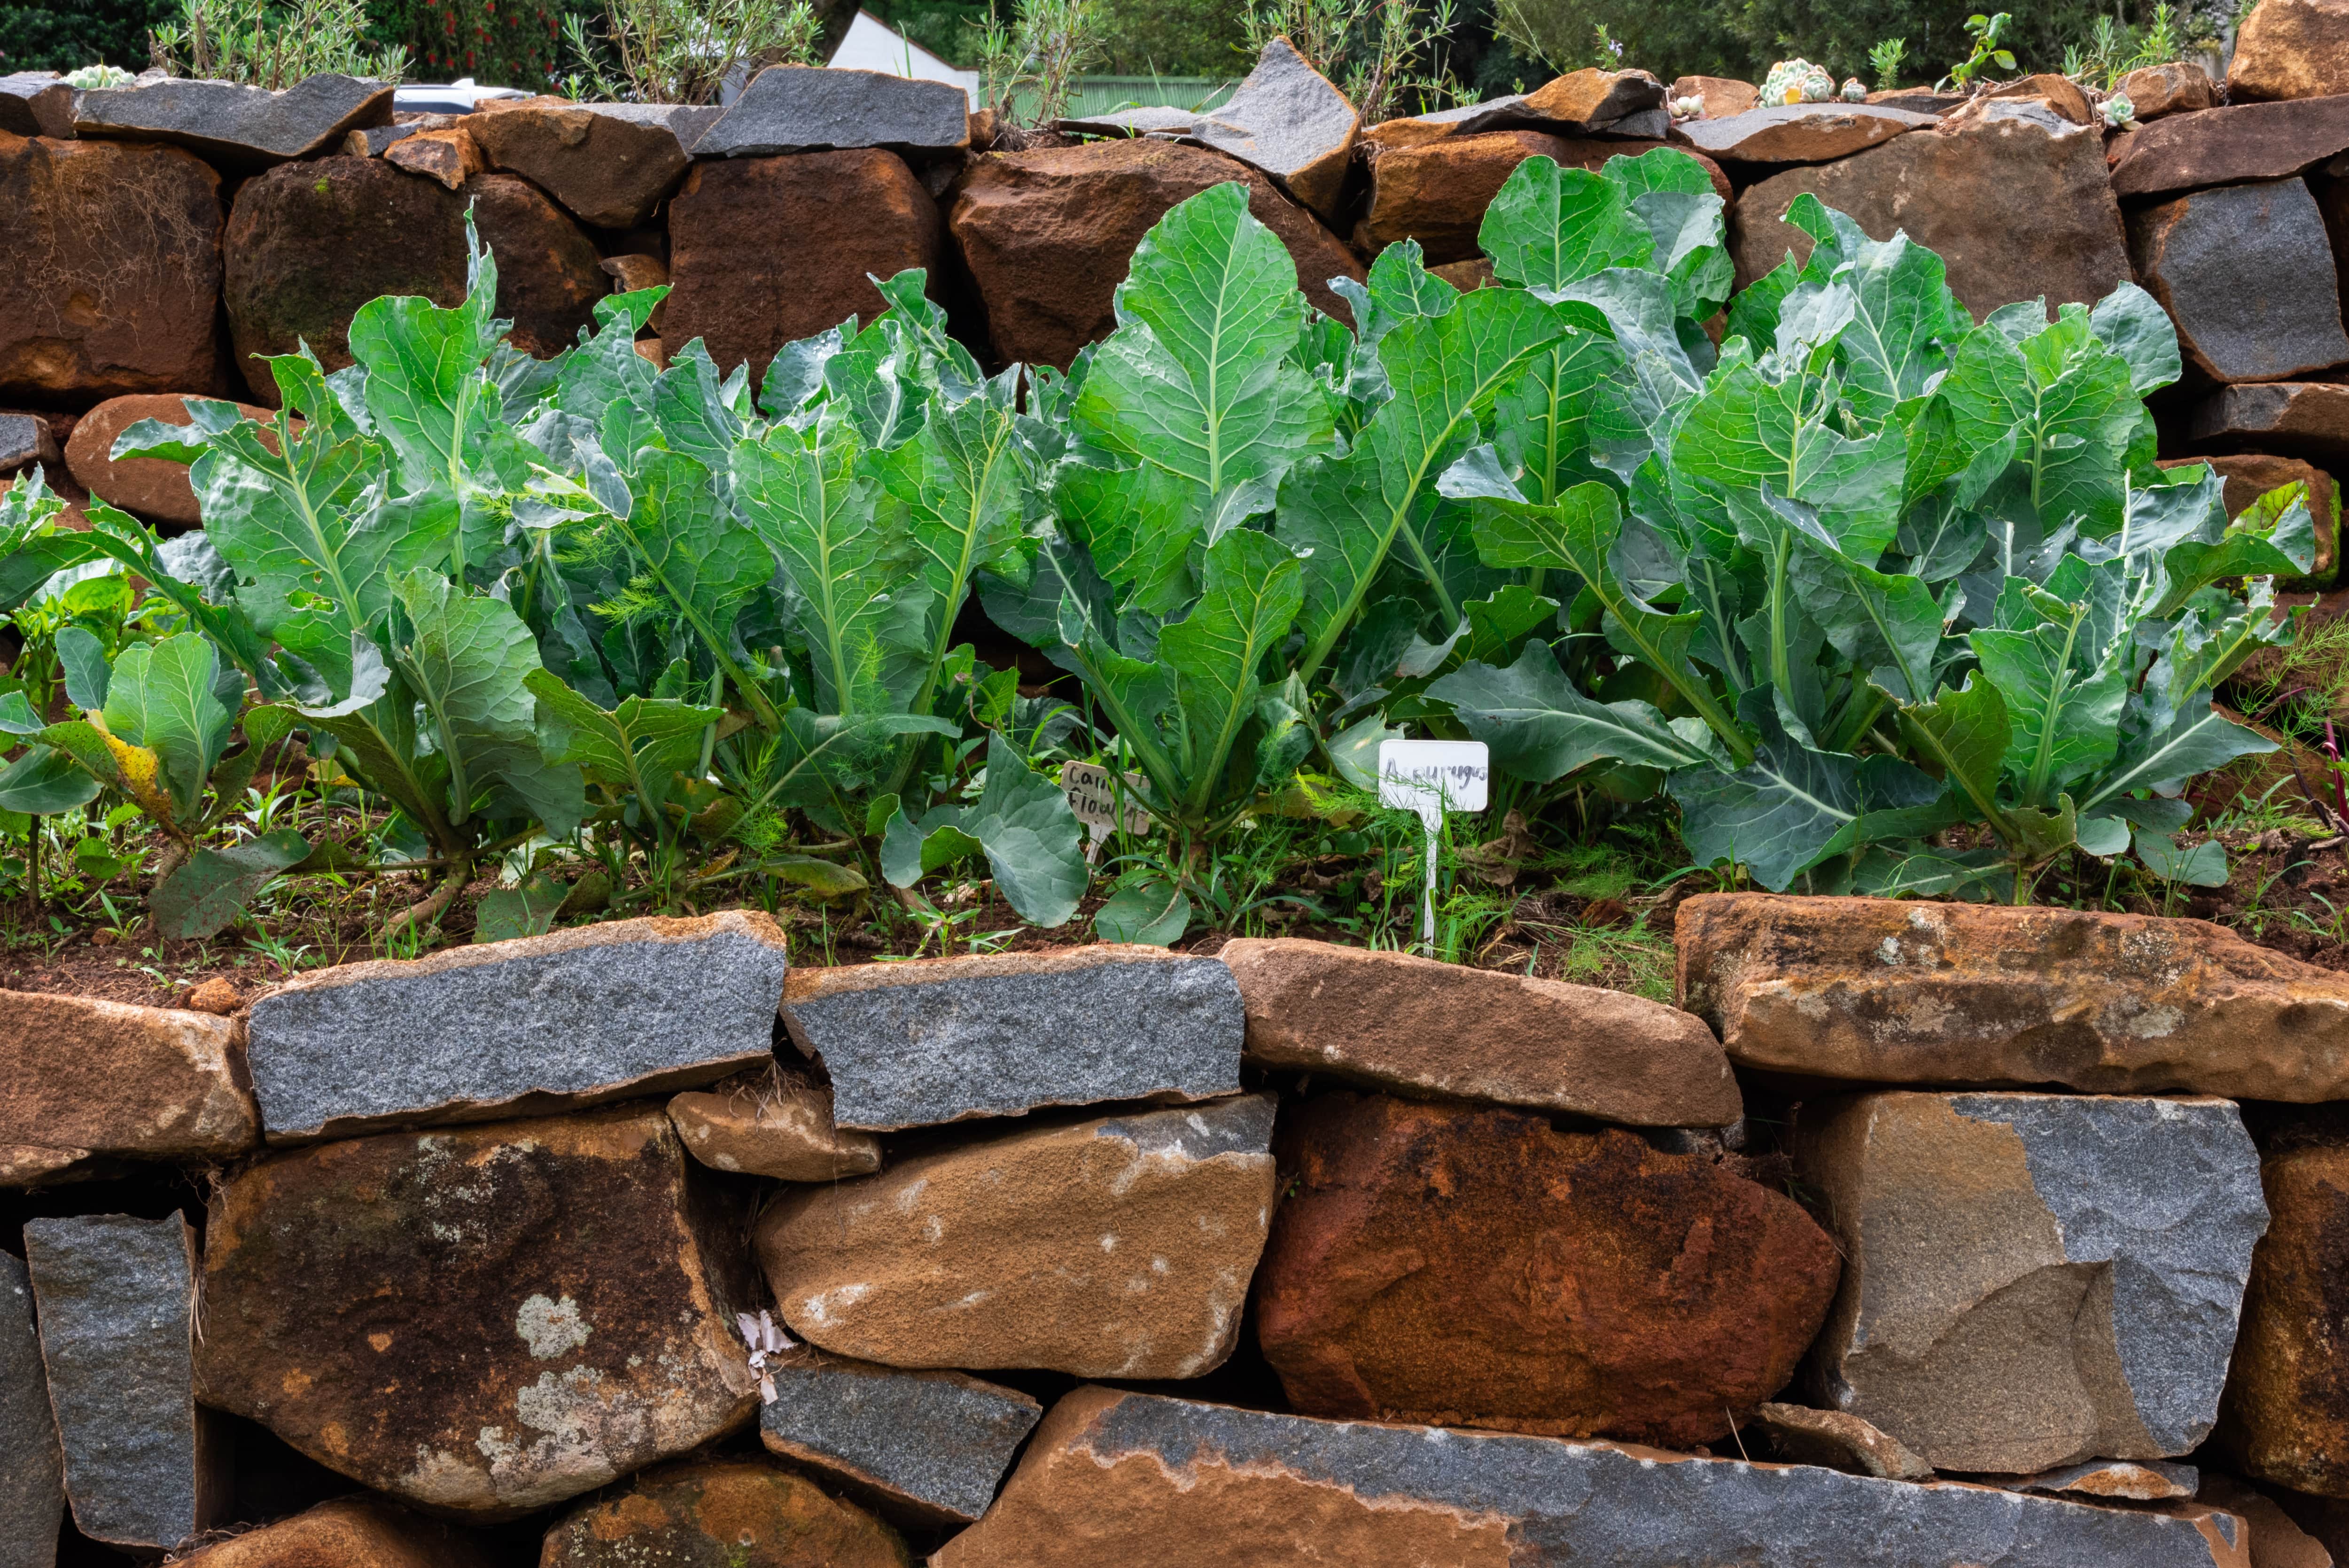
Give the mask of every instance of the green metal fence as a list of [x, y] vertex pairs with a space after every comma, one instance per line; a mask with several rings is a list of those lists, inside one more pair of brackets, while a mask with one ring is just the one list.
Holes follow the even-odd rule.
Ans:
[[[1225, 101], [1237, 83], [1237, 78], [1095, 76], [1077, 77], [1071, 94], [1071, 119], [1103, 114], [1124, 107], [1171, 106], [1187, 109], [1207, 108]], [[1036, 103], [1033, 93], [1021, 93], [1018, 103], [1023, 118], [1031, 117]]]

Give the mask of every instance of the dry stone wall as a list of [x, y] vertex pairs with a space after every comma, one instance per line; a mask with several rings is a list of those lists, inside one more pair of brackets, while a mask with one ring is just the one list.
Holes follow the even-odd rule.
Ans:
[[[1208, 114], [1154, 108], [1020, 132], [966, 111], [950, 87], [861, 72], [777, 68], [728, 108], [492, 99], [471, 114], [400, 114], [379, 85], [323, 77], [282, 93], [167, 81], [78, 94], [45, 76], [0, 77], [0, 265], [17, 303], [0, 317], [0, 473], [64, 454], [78, 484], [168, 529], [192, 522], [181, 487], [109, 467], [101, 441], [68, 442], [81, 416], [124, 427], [107, 401], [133, 394], [234, 396], [274, 407], [277, 391], [258, 358], [306, 342], [330, 368], [348, 363], [347, 326], [359, 304], [385, 292], [460, 297], [468, 209], [500, 263], [499, 310], [524, 351], [547, 356], [573, 340], [607, 293], [666, 283], [675, 291], [639, 337], [652, 359], [699, 338], [723, 372], [746, 362], [758, 376], [781, 346], [885, 305], [872, 281], [916, 266], [983, 362], [1062, 366], [1113, 326], [1112, 297], [1141, 237], [1167, 209], [1212, 184], [1236, 180], [1296, 260], [1299, 284], [1320, 310], [1351, 320], [1341, 291], [1385, 246], [1410, 239], [1458, 287], [1489, 278], [1476, 248], [1484, 211], [1517, 163], [1537, 154], [1579, 168], [1670, 144], [1702, 160], [1724, 201], [1741, 286], [1811, 244], [1784, 216], [1796, 196], [1812, 193], [1881, 238], [1899, 228], [1945, 258], [1952, 290], [1979, 318], [2013, 304], [2091, 302], [2134, 277], [2176, 322], [2189, 373], [2155, 404], [2165, 458], [2224, 459], [2242, 502], [2287, 478], [2323, 481], [2349, 460], [2349, 349], [2340, 247], [2349, 243], [2349, 84], [2333, 58], [2349, 29], [2339, 0], [2270, 0], [2246, 27], [2230, 83], [2180, 63], [2138, 70], [2121, 85], [2137, 116], [2118, 129], [2065, 77], [2036, 75], [1970, 98], [1909, 89], [1867, 102], [1755, 106], [1750, 84], [1585, 69], [1518, 97], [1367, 127], [1340, 92], [1278, 41], [1229, 103]], [[2317, 587], [2338, 573], [2332, 507], [2319, 505]], [[1702, 116], [1673, 119], [1666, 100], [1702, 99]]]
[[2349, 1304], [2348, 983], [2192, 920], [1712, 893], [1679, 906], [1680, 1005], [1295, 939], [1227, 942], [1211, 954], [1107, 946], [798, 969], [764, 913], [642, 919], [304, 975], [228, 1016], [0, 992], [0, 1564], [39, 1568], [165, 1553], [206, 1568], [795, 1568], [1413, 1563], [1431, 1568], [2321, 1568], [2340, 1546], [2349, 1461], [2334, 1341]]

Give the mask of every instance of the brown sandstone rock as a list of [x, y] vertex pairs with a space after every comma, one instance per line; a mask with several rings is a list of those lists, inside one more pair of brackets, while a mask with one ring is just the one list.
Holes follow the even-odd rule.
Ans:
[[2261, 1163], [2261, 1182], [2273, 1222], [2256, 1251], [2226, 1397], [2220, 1440], [2246, 1475], [2307, 1493], [2349, 1499], [2349, 1374], [2342, 1365], [2339, 1342], [2344, 1314], [2349, 1312], [2349, 1148], [2309, 1142], [2271, 1153]]
[[527, 182], [506, 174], [479, 174], [459, 193], [411, 177], [382, 160], [336, 157], [278, 166], [239, 189], [224, 245], [229, 263], [223, 290], [238, 367], [257, 403], [274, 408], [279, 400], [274, 379], [254, 355], [285, 355], [305, 340], [329, 371], [352, 364], [347, 333], [358, 307], [382, 294], [420, 294], [448, 307], [462, 300], [466, 277], [464, 216], [470, 200], [481, 238], [499, 261], [498, 315], [515, 322], [510, 341], [523, 351], [546, 357], [571, 345], [609, 288], [592, 242], [554, 203]]
[[2303, 172], [2349, 148], [2349, 95], [2277, 103], [2241, 103], [2163, 119], [2116, 141], [2110, 174], [2113, 191], [2124, 201], [2249, 181], [2283, 178]]
[[257, 1147], [260, 1127], [233, 1026], [220, 1017], [85, 997], [0, 991], [0, 1186], [57, 1178], [85, 1160], [217, 1161]]
[[2220, 450], [2253, 447], [2335, 465], [2349, 460], [2349, 387], [2329, 383], [2300, 382], [2228, 386], [2218, 388], [2192, 409], [2188, 425], [2189, 438], [2199, 447]]
[[1296, 261], [1299, 285], [1317, 307], [1350, 323], [1350, 309], [1327, 286], [1333, 276], [1364, 277], [1361, 263], [1309, 211], [1283, 196], [1263, 174], [1219, 153], [1147, 138], [992, 155], [973, 160], [946, 199], [947, 222], [978, 289], [998, 359], [1066, 367], [1083, 346], [1106, 336], [1113, 326], [1112, 294], [1127, 273], [1134, 247], [1168, 209], [1214, 185], [1237, 180], [1248, 185], [1250, 211], [1279, 238]]
[[212, 387], [222, 374], [216, 320], [221, 279], [222, 209], [219, 175], [191, 153], [159, 145], [101, 141], [61, 141], [0, 134], [0, 270], [7, 303], [0, 308], [0, 397], [67, 401], [77, 406], [119, 394]]
[[755, 385], [780, 347], [841, 324], [852, 314], [868, 321], [886, 306], [866, 275], [887, 279], [908, 268], [926, 268], [935, 282], [940, 263], [941, 229], [936, 204], [902, 159], [886, 150], [861, 149], [697, 162], [669, 205], [671, 294], [664, 303], [664, 341], [678, 345], [700, 336], [722, 374], [747, 361]]
[[1318, 1097], [1283, 1128], [1281, 1165], [1291, 1175], [1260, 1273], [1257, 1302], [1258, 1342], [1296, 1408], [1308, 1414], [1497, 1428], [1560, 1436], [1615, 1435], [1681, 1449], [1726, 1437], [1735, 1410], [1751, 1408], [1785, 1385], [1824, 1316], [1838, 1275], [1834, 1243], [1795, 1202], [1701, 1156], [1661, 1154], [1629, 1132], [1559, 1133], [1537, 1116], [1337, 1093]]
[[2190, 62], [2171, 62], [2137, 68], [2127, 74], [2118, 84], [2118, 92], [2131, 100], [2135, 119], [2141, 124], [2181, 113], [2198, 112], [2210, 108], [2216, 101], [2214, 85], [2201, 65]]
[[[1485, 211], [1519, 162], [1540, 154], [1569, 168], [1599, 169], [1615, 156], [1636, 156], [1661, 143], [1563, 138], [1532, 130], [1517, 129], [1445, 139], [1417, 145], [1384, 145], [1371, 163], [1371, 187], [1367, 212], [1353, 232], [1356, 247], [1369, 255], [1401, 239], [1417, 239], [1431, 264], [1469, 259], [1478, 254], [1477, 234]], [[1728, 180], [1710, 160], [1701, 158], [1725, 201], [1732, 192]]]
[[871, 1173], [880, 1169], [883, 1155], [878, 1140], [867, 1132], [840, 1130], [833, 1123], [831, 1088], [780, 1078], [766, 1071], [698, 1090], [678, 1094], [668, 1102], [667, 1112], [688, 1153], [711, 1169], [797, 1181], [827, 1181]]
[[[1837, 162], [1787, 170], [1743, 191], [1731, 209], [1730, 237], [1741, 288], [1777, 265], [1787, 253], [1807, 258], [1812, 242], [1782, 218], [1795, 197], [1806, 191], [1851, 216], [1871, 237], [1888, 241], [1897, 229], [1943, 256], [1951, 288], [1978, 318], [2006, 304], [2044, 296], [2048, 305], [2100, 300], [2130, 275], [2118, 209], [2107, 181], [2101, 134], [2044, 114], [2026, 101], [1992, 100], [1998, 112], [1953, 129], [1947, 121], [1931, 135], [1905, 135]], [[2035, 217], [2029, 224], [2013, 222], [2014, 207], [2026, 201]]]
[[2228, 95], [2232, 102], [2306, 98], [2349, 94], [2349, 0], [2261, 0], [2240, 25], [2228, 75]]
[[205, 980], [192, 989], [183, 1002], [189, 1010], [230, 1017], [243, 1006], [243, 995], [235, 983], [223, 976], [214, 975]]
[[1727, 1061], [1708, 1027], [1686, 1013], [1619, 992], [1445, 965], [1412, 955], [1288, 938], [1231, 941], [1217, 952], [1238, 983], [1247, 1014], [1247, 1060], [1256, 1066], [1320, 1073], [1393, 1090], [1526, 1106], [1638, 1126], [1725, 1126], [1738, 1118], [1743, 1105]]
[[370, 1497], [354, 1496], [321, 1503], [302, 1513], [203, 1548], [178, 1561], [179, 1568], [489, 1568], [489, 1555], [456, 1529]]
[[671, 105], [583, 105], [537, 99], [469, 117], [468, 126], [493, 167], [528, 178], [584, 222], [605, 228], [626, 229], [644, 222], [678, 185], [690, 165], [690, 147], [723, 110]]
[[2150, 1460], [2106, 1460], [2070, 1465], [2033, 1475], [2005, 1479], [1999, 1483], [2012, 1490], [2109, 1501], [2164, 1502], [2194, 1498], [2199, 1476], [2195, 1467]]
[[2046, 103], [2064, 119], [2078, 126], [2101, 125], [2100, 119], [2079, 86], [2064, 76], [2040, 72], [1998, 87], [1987, 96], [1995, 98], [2037, 98]]
[[434, 180], [451, 191], [461, 191], [468, 181], [487, 168], [481, 149], [469, 130], [461, 126], [419, 132], [392, 143], [382, 155], [387, 162], [409, 172]]
[[1828, 162], [1856, 154], [1908, 131], [1933, 128], [1935, 117], [1880, 106], [1835, 103], [1808, 103], [1756, 108], [1731, 117], [1707, 116], [1676, 126], [1671, 139], [1725, 163], [1779, 166]]
[[1693, 96], [1704, 99], [1703, 119], [1735, 117], [1759, 106], [1759, 88], [1754, 84], [1738, 79], [1695, 75], [1680, 77], [1671, 83], [1667, 100], [1676, 100]]
[[1895, 1439], [1849, 1412], [1767, 1402], [1757, 1408], [1755, 1424], [1777, 1456], [1792, 1463], [1822, 1466], [1855, 1474], [1905, 1480], [1929, 1480], [1934, 1475], [1930, 1466]]
[[1496, 275], [1488, 258], [1480, 256], [1470, 260], [1438, 264], [1427, 270], [1433, 275], [1439, 277], [1464, 294], [1496, 284]]
[[207, 1239], [198, 1385], [205, 1403], [261, 1421], [317, 1461], [403, 1501], [477, 1519], [508, 1518], [559, 1501], [733, 1429], [751, 1416], [758, 1398], [733, 1315], [752, 1299], [740, 1260], [740, 1212], [704, 1187], [659, 1109], [618, 1108], [565, 1117], [346, 1140], [275, 1156], [235, 1176], [214, 1197]]
[[[201, 525], [198, 503], [191, 487], [188, 465], [155, 459], [113, 460], [109, 455], [117, 439], [133, 424], [151, 418], [180, 426], [191, 422], [181, 395], [131, 395], [107, 400], [82, 417], [67, 444], [64, 458], [75, 479], [98, 498], [153, 522], [189, 528]], [[270, 409], [238, 404], [243, 416], [267, 423], [273, 417]]]
[[2061, 1085], [2095, 1093], [2192, 1092], [2311, 1102], [2349, 1096], [2349, 979], [2254, 945], [2232, 932], [2198, 921], [2075, 911], [1739, 893], [1697, 895], [1678, 908], [1678, 1001], [1713, 1026], [1737, 1064], [1820, 1078], [1893, 1083]]
[[547, 1532], [539, 1568], [913, 1568], [905, 1545], [892, 1529], [850, 1503], [831, 1499], [815, 1483], [772, 1464], [752, 1460], [693, 1460], [636, 1476], [625, 1491], [585, 1504]]
[[1211, 1371], [1230, 1354], [1274, 1198], [1274, 1165], [1268, 1148], [1275, 1101], [1264, 1095], [1024, 1131], [909, 1159], [883, 1174], [833, 1187], [792, 1189], [760, 1219], [755, 1246], [785, 1321], [801, 1336], [839, 1355], [904, 1367], [1050, 1368], [1087, 1377], [1186, 1378]]

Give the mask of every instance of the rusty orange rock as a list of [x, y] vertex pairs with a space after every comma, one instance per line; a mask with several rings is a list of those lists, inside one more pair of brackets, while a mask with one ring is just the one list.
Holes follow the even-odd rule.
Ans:
[[195, 1376], [203, 1402], [262, 1422], [317, 1461], [402, 1501], [478, 1519], [510, 1518], [569, 1498], [738, 1428], [752, 1416], [758, 1394], [733, 1318], [753, 1301], [735, 1205], [705, 1186], [657, 1103], [532, 1120], [366, 1137], [305, 1148], [260, 1162], [226, 1182], [212, 1202], [204, 1258], [204, 1314]]
[[689, 1154], [711, 1169], [797, 1181], [824, 1181], [872, 1173], [881, 1168], [882, 1153], [878, 1140], [870, 1133], [841, 1130], [834, 1125], [831, 1088], [778, 1078], [770, 1068], [716, 1085], [710, 1090], [681, 1093], [670, 1099], [667, 1110]]
[[1337, 1093], [1314, 1099], [1285, 1127], [1279, 1154], [1289, 1181], [1259, 1275], [1257, 1302], [1258, 1342], [1296, 1408], [1306, 1414], [1476, 1426], [1572, 1437], [1609, 1435], [1684, 1448], [1726, 1437], [1733, 1410], [1750, 1410], [1785, 1386], [1824, 1317], [1839, 1275], [1835, 1244], [1795, 1202], [1703, 1156], [1662, 1154], [1630, 1132], [1561, 1133], [1537, 1116]]
[[2206, 922], [2068, 910], [1738, 893], [1698, 895], [1678, 908], [1679, 1003], [1713, 1025], [1732, 1059], [1743, 1066], [1833, 1079], [1962, 1085], [2061, 1085], [2095, 1093], [2200, 1092], [2233, 1098], [2308, 1102], [2349, 1097], [2349, 978], [2282, 955]]
[[[202, 518], [186, 464], [158, 459], [111, 459], [114, 443], [132, 425], [150, 418], [184, 427], [192, 421], [182, 395], [147, 394], [111, 398], [89, 410], [76, 425], [65, 449], [65, 459], [75, 480], [98, 498], [150, 521], [186, 528], [201, 526]], [[271, 410], [240, 403], [236, 407], [244, 417], [267, 424], [274, 417]], [[276, 449], [274, 433], [262, 437], [272, 451]]]

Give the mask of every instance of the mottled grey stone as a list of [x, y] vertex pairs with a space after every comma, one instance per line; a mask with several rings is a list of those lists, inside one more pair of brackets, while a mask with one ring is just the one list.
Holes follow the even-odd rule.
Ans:
[[1252, 1563], [1504, 1562], [1520, 1568], [2236, 1568], [2246, 1538], [2240, 1519], [2213, 1511], [2189, 1517], [2108, 1509], [1995, 1489], [1879, 1480], [1822, 1469], [1678, 1457], [1607, 1444], [1303, 1418], [1088, 1387], [1065, 1397], [1047, 1417], [994, 1509], [931, 1559], [935, 1568], [1070, 1568], [1087, 1563], [1201, 1562], [1184, 1548], [1245, 1537]]
[[74, 92], [58, 76], [49, 72], [21, 72], [0, 76], [0, 131], [24, 136], [41, 136], [64, 139], [74, 138]]
[[885, 148], [903, 153], [947, 152], [968, 145], [968, 98], [957, 85], [861, 70], [777, 66], [760, 72], [741, 96], [703, 136], [694, 150], [701, 157], [744, 157], [835, 149]]
[[2224, 386], [2196, 405], [2189, 418], [2189, 435], [2198, 450], [2224, 452], [2249, 450], [2306, 458], [2323, 466], [2349, 460], [2349, 387], [2320, 381]]
[[78, 1529], [94, 1540], [130, 1548], [171, 1550], [217, 1522], [226, 1497], [226, 1453], [213, 1443], [193, 1394], [191, 1322], [196, 1295], [193, 1233], [181, 1214], [151, 1221], [123, 1215], [33, 1219], [24, 1225], [27, 1268], [36, 1300], [42, 1356], [63, 1453], [65, 1485]]
[[375, 961], [314, 972], [259, 999], [248, 1017], [248, 1058], [267, 1139], [282, 1143], [386, 1129], [562, 1112], [630, 1096], [696, 1088], [769, 1059], [786, 965], [785, 939], [767, 914], [737, 911], [690, 919], [641, 918], [445, 951], [418, 961]]
[[2128, 235], [2137, 275], [2171, 315], [2186, 358], [2205, 377], [2222, 382], [2302, 379], [2349, 360], [2349, 335], [2344, 335], [2337, 273], [2324, 219], [2304, 179], [2296, 178], [2192, 192], [2129, 214]]
[[2268, 1225], [2255, 1151], [2233, 1103], [2223, 1099], [1903, 1092], [1868, 1094], [1805, 1109], [1792, 1150], [1844, 1245], [1845, 1275], [1816, 1352], [1826, 1401], [1871, 1421], [1944, 1471], [2025, 1475], [2095, 1458], [2149, 1460], [2189, 1453], [2211, 1431], [2236, 1334], [2253, 1246]]
[[795, 1361], [772, 1368], [778, 1397], [761, 1409], [761, 1436], [767, 1449], [840, 1484], [887, 1513], [916, 1526], [970, 1523], [985, 1512], [1020, 1442], [1041, 1418], [1041, 1405], [1024, 1394], [951, 1371], [909, 1371], [830, 1357]]
[[338, 146], [346, 131], [388, 123], [393, 110], [393, 89], [390, 84], [332, 74], [309, 77], [291, 88], [276, 91], [219, 81], [166, 78], [131, 88], [91, 90], [78, 97], [76, 128], [80, 136], [155, 140], [179, 145], [233, 167], [254, 168], [300, 158]]
[[36, 416], [17, 413], [0, 413], [0, 473], [7, 473], [37, 462], [57, 465], [62, 459], [47, 421]]
[[1202, 120], [1191, 136], [1198, 143], [1257, 168], [1278, 181], [1295, 199], [1329, 219], [1336, 220], [1348, 164], [1361, 129], [1361, 116], [1350, 100], [1281, 37], [1267, 43], [1255, 67], [1226, 104]]
[[65, 1505], [61, 1454], [33, 1317], [33, 1298], [26, 1265], [14, 1256], [0, 1253], [0, 1568], [52, 1568]]
[[796, 1044], [822, 1058], [833, 1080], [836, 1125], [874, 1130], [899, 1130], [979, 1117], [1019, 1114], [1040, 1107], [1142, 1099], [1194, 1102], [1236, 1093], [1246, 1023], [1237, 985], [1223, 963], [1133, 946], [1098, 945], [1050, 954], [1022, 954], [796, 971], [785, 990], [783, 1020]]

